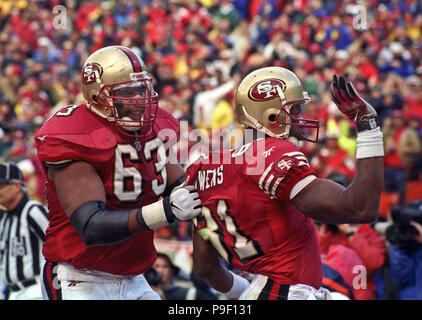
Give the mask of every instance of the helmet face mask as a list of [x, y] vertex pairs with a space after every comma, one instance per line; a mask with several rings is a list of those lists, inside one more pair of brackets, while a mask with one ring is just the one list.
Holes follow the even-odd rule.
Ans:
[[[158, 94], [153, 91], [152, 80], [145, 72], [143, 76], [136, 80], [106, 85], [101, 87], [98, 102], [103, 108], [111, 108], [112, 112], [110, 113], [109, 120], [114, 122], [118, 126], [124, 129], [130, 135], [135, 135], [146, 136], [151, 132], [158, 106]], [[104, 104], [102, 101], [108, 101]]]
[[82, 74], [83, 95], [90, 109], [94, 112], [107, 119], [118, 127], [121, 132], [132, 137], [145, 137], [151, 133], [158, 109], [158, 94], [153, 90], [152, 79], [146, 71], [142, 71], [145, 67], [141, 59], [127, 48], [119, 46], [111, 46], [99, 50], [93, 53], [87, 60], [84, 66]]
[[[238, 122], [245, 126], [251, 127], [264, 132], [270, 136], [282, 139], [287, 139], [293, 134], [299, 139], [313, 142], [317, 142], [319, 130], [319, 120], [305, 119], [300, 114], [302, 104], [307, 104], [310, 100], [300, 81], [294, 73], [287, 69], [279, 67], [268, 67], [256, 70], [247, 75], [239, 85], [236, 94], [236, 113]], [[310, 138], [313, 134], [316, 138]]]
[[[280, 111], [276, 118], [276, 120], [280, 126], [284, 126], [289, 127], [288, 133], [291, 135], [296, 136], [298, 139], [316, 143], [318, 141], [319, 131], [319, 121], [311, 119], [304, 119], [301, 114], [302, 105], [307, 104], [310, 100], [301, 102], [299, 101], [291, 103], [290, 106], [283, 106]], [[314, 136], [314, 138], [310, 137]]]

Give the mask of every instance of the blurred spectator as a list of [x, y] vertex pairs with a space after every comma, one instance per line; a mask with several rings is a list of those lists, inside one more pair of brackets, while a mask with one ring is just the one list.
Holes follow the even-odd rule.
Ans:
[[349, 247], [355, 250], [356, 252], [362, 260], [364, 264], [366, 275], [366, 281], [367, 279], [366, 288], [362, 287], [359, 292], [359, 299], [366, 300], [373, 300], [377, 299], [375, 282], [374, 278], [375, 274], [384, 264], [386, 255], [386, 245], [385, 241], [380, 234], [376, 231], [368, 224], [362, 225], [342, 225], [343, 231], [345, 234], [349, 236]]
[[325, 43], [329, 43], [331, 42], [339, 49], [346, 49], [350, 45], [353, 40], [349, 28], [345, 24], [344, 25], [340, 16], [334, 16], [331, 24], [326, 30]]
[[6, 102], [9, 104], [16, 104], [18, 97], [17, 92], [18, 94], [18, 88], [22, 80], [21, 75], [22, 68], [17, 64], [11, 63], [6, 65], [1, 71], [2, 77], [0, 77], [0, 91], [2, 99], [1, 99], [3, 103]]
[[218, 101], [230, 92], [234, 90], [235, 83], [231, 80], [223, 84], [219, 85], [217, 79], [213, 77], [209, 78], [205, 78], [201, 80], [201, 84], [203, 84], [205, 90], [197, 94], [195, 98], [193, 108], [194, 116], [193, 123], [196, 127], [201, 128], [207, 129], [211, 128], [211, 123], [212, 115], [215, 110], [217, 106]]
[[55, 62], [59, 62], [59, 56], [54, 44], [52, 43], [50, 39], [44, 36], [44, 37], [39, 38], [37, 42], [38, 46], [38, 47], [34, 52], [33, 60], [36, 62], [42, 63], [45, 69], [47, 69]]
[[405, 120], [402, 112], [398, 110], [392, 112], [391, 119], [390, 117], [386, 118], [382, 126], [382, 130], [384, 137], [384, 143], [385, 155], [384, 159], [385, 171], [385, 191], [389, 193], [398, 192], [400, 197], [400, 204], [404, 204], [405, 198], [405, 183], [406, 179], [405, 174], [405, 167], [399, 153], [399, 144], [403, 134], [406, 129], [405, 124]]
[[393, 212], [393, 224], [387, 230], [387, 238], [390, 244], [389, 249], [390, 274], [392, 279], [399, 287], [398, 298], [401, 300], [422, 300], [422, 200], [416, 200], [403, 207], [396, 208]]
[[381, 52], [380, 55], [384, 53], [386, 62], [382, 65], [380, 65], [380, 71], [383, 73], [391, 72], [399, 75], [405, 78], [415, 73], [413, 62], [410, 59], [410, 53], [404, 47], [402, 43], [398, 42], [391, 42], [388, 48], [384, 48], [385, 52]]
[[[400, 286], [399, 291], [399, 300], [422, 300], [422, 276], [421, 272], [422, 268], [422, 247], [412, 253], [408, 253], [391, 243], [390, 248], [390, 254], [391, 276], [396, 283]], [[419, 240], [422, 234], [422, 225], [418, 224]], [[422, 240], [418, 241], [422, 244]], [[416, 228], [416, 223], [414, 225]]]
[[233, 107], [234, 103], [234, 96], [232, 92], [229, 92], [223, 99], [218, 102], [211, 117], [210, 126], [211, 129], [223, 129], [227, 128], [232, 125], [235, 121], [235, 116]]
[[[374, 278], [375, 274], [383, 265], [385, 261], [386, 251], [385, 240], [374, 230], [367, 224], [359, 226], [346, 224], [342, 225], [337, 225], [319, 224], [318, 228], [318, 232], [320, 247], [323, 263], [338, 272], [347, 285], [348, 292], [339, 291], [351, 299], [362, 300], [373, 300], [377, 299], [377, 290]], [[352, 286], [350, 279], [355, 277], [362, 271], [362, 278], [358, 285]], [[326, 270], [331, 277], [336, 277], [332, 270]], [[361, 266], [365, 269], [357, 269], [351, 273], [355, 266]], [[337, 259], [344, 260], [341, 264]], [[350, 264], [344, 262], [349, 260]]]
[[[415, 155], [415, 159], [410, 163], [410, 170], [408, 178], [410, 180], [419, 180], [422, 176], [420, 175], [422, 171], [422, 156], [421, 149], [419, 153]], [[419, 140], [419, 145], [422, 145], [422, 135], [421, 118], [420, 118], [416, 116], [412, 116], [409, 120], [408, 124], [408, 128], [414, 132], [415, 132]]]
[[408, 125], [401, 135], [398, 144], [398, 153], [402, 163], [406, 170], [406, 181], [409, 177], [409, 173], [413, 166], [417, 158], [421, 156], [422, 146], [422, 142], [419, 135], [420, 127], [420, 122], [419, 118], [413, 117], [409, 121]]
[[193, 286], [187, 280], [183, 280], [184, 287], [179, 285], [181, 279], [179, 276], [180, 268], [174, 264], [174, 260], [173, 253], [169, 250], [162, 250], [157, 253], [157, 258], [152, 267], [157, 273], [161, 275], [161, 282], [159, 286], [162, 290], [167, 301], [168, 300], [195, 300], [195, 290]]
[[[386, 244], [381, 235], [368, 224], [345, 224], [333, 225], [317, 222], [320, 247], [322, 260], [326, 261], [324, 269], [326, 280], [325, 285], [332, 290], [338, 291], [350, 299], [363, 300], [373, 300], [377, 299], [377, 288], [375, 284], [375, 273], [384, 265], [386, 254]], [[345, 174], [334, 172], [326, 177], [344, 186], [348, 186], [351, 181]], [[336, 290], [336, 285], [344, 286], [343, 290]], [[356, 283], [350, 278], [357, 279], [359, 272], [361, 277]]]
[[144, 275], [148, 283], [154, 291], [158, 293], [161, 299], [162, 300], [166, 300], [165, 294], [164, 293], [162, 289], [162, 275], [155, 270], [154, 268], [151, 268], [145, 272]]
[[359, 300], [360, 289], [357, 284], [358, 284], [354, 279], [359, 272], [359, 267], [364, 266], [363, 262], [354, 250], [347, 247], [341, 244], [330, 245], [327, 256], [322, 260], [323, 276], [323, 287], [329, 289], [333, 294], [333, 300], [342, 299]]
[[340, 230], [337, 225], [328, 224], [322, 223], [317, 223], [318, 229], [318, 237], [320, 246], [320, 250], [322, 259], [324, 259], [327, 257], [330, 247], [334, 245], [343, 245], [347, 246], [348, 242], [347, 238]]
[[239, 20], [239, 14], [232, 0], [216, 0], [218, 1], [214, 1], [214, 3], [210, 11], [211, 14], [216, 21], [213, 22], [216, 24], [220, 24], [222, 19], [223, 20], [227, 19], [229, 23], [231, 32], [234, 29], [237, 24]]
[[334, 131], [335, 130], [326, 132], [325, 138], [325, 142], [323, 146], [318, 152], [315, 157], [312, 158], [311, 165], [319, 177], [326, 177], [333, 172], [338, 172], [345, 175], [351, 179], [352, 179], [354, 175], [356, 170], [355, 163], [352, 159], [349, 153], [339, 147], [338, 142], [338, 138], [340, 137], [340, 133], [338, 130]]
[[157, 286], [161, 289], [166, 300], [215, 300], [216, 298], [211, 292], [209, 286], [199, 279], [193, 274], [190, 276], [184, 275], [182, 270], [175, 264], [173, 252], [169, 250], [160, 249], [162, 250], [158, 250], [157, 258], [152, 267], [161, 277], [161, 280]]
[[408, 107], [404, 110], [403, 110], [406, 114], [408, 118], [413, 117], [417, 117], [421, 119], [422, 119], [422, 88], [420, 85], [415, 87], [411, 84], [410, 89], [411, 91], [413, 86], [413, 92], [412, 96], [408, 96]]

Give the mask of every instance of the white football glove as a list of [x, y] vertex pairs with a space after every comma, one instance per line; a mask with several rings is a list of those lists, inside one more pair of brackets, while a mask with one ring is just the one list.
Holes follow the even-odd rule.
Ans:
[[191, 219], [195, 217], [201, 213], [201, 202], [196, 187], [191, 185], [187, 186], [183, 186], [176, 187], [171, 193], [169, 197], [169, 201], [164, 202], [166, 206], [169, 206], [174, 215], [177, 219], [182, 221]]

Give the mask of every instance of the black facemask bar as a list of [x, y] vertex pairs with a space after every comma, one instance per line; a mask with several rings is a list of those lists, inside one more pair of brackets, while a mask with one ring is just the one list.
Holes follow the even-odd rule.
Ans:
[[[315, 143], [318, 141], [319, 131], [319, 122], [318, 120], [302, 118], [301, 113], [301, 105], [309, 102], [310, 98], [305, 95], [303, 99], [299, 99], [290, 101], [286, 101], [285, 95], [278, 86], [277, 91], [282, 102], [282, 106], [275, 120], [281, 125], [286, 126], [293, 126], [297, 127], [297, 131], [300, 139]], [[314, 138], [311, 138], [305, 133], [308, 132], [314, 136]]]
[[100, 90], [98, 102], [102, 107], [108, 108], [112, 108], [114, 117], [113, 122], [120, 128], [124, 130], [120, 130], [128, 135], [138, 137], [144, 137], [151, 133], [158, 109], [158, 94], [153, 90], [150, 77], [140, 77], [135, 80], [121, 82], [105, 85], [100, 85]]

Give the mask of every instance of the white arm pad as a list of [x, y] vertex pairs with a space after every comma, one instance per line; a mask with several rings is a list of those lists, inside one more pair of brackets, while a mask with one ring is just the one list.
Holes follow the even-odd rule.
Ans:
[[143, 207], [142, 206], [141, 216], [140, 218], [138, 214], [138, 221], [141, 217], [145, 225], [152, 230], [155, 231], [161, 228], [170, 224], [168, 220], [165, 212], [163, 203], [163, 199], [158, 201]]
[[357, 137], [356, 158], [359, 159], [374, 157], [379, 157], [384, 156], [383, 135], [378, 126], [377, 128], [370, 130], [363, 131], [358, 133]]
[[249, 282], [249, 281], [242, 277], [237, 275], [230, 271], [233, 277], [233, 283], [232, 287], [229, 291], [224, 293], [220, 292], [228, 297], [232, 298], [237, 300], [248, 287], [250, 283]]
[[173, 222], [176, 218], [182, 221], [189, 220], [201, 213], [201, 203], [197, 192], [194, 186], [181, 186], [174, 188], [170, 195], [163, 198], [163, 199], [143, 207], [139, 209], [136, 216], [139, 223], [145, 225], [151, 230], [155, 231]]

